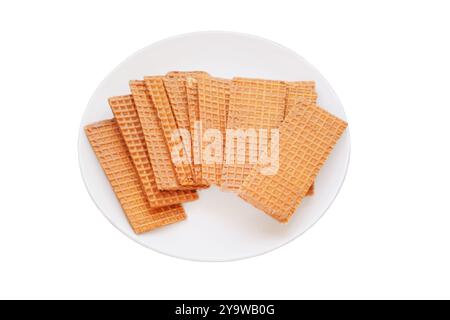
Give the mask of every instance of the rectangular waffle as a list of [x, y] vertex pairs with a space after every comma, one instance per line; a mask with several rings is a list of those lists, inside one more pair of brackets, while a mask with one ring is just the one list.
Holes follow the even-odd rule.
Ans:
[[148, 153], [155, 176], [157, 187], [161, 190], [172, 190], [193, 189], [193, 187], [184, 187], [179, 184], [172, 162], [170, 152], [164, 136], [160, 121], [152, 100], [145, 85], [144, 81], [134, 80], [130, 82], [130, 87], [145, 137]]
[[[178, 129], [186, 130], [190, 133], [190, 125], [187, 104], [187, 97], [184, 78], [180, 76], [174, 77], [167, 76], [163, 78], [164, 86], [166, 90], [169, 101], [172, 108], [173, 115], [175, 119], [176, 123]], [[188, 156], [192, 157], [191, 144], [187, 145], [186, 143], [184, 144], [185, 150], [191, 150], [191, 154]], [[192, 164], [191, 169], [192, 171]]]
[[132, 95], [120, 96], [109, 98], [109, 104], [113, 112], [134, 164], [145, 190], [149, 203], [151, 207], [161, 207], [191, 201], [198, 199], [198, 194], [194, 190], [186, 191], [162, 191], [158, 189], [148, 153], [143, 130], [139, 118]]
[[[302, 106], [302, 103], [298, 103], [301, 98], [305, 103], [316, 104], [317, 102], [317, 94], [315, 88], [315, 81], [298, 81], [296, 82], [287, 82], [287, 89], [286, 108], [285, 115], [289, 114], [293, 110], [295, 106]], [[314, 195], [314, 184], [312, 184], [307, 194], [309, 196]]]
[[280, 159], [278, 172], [274, 175], [265, 175], [260, 166], [256, 165], [249, 176], [245, 180], [238, 193], [240, 197], [279, 221], [285, 223], [290, 219], [313, 183], [318, 173], [347, 126], [346, 122], [315, 105], [309, 104], [294, 108], [288, 115], [280, 128]]
[[190, 127], [188, 110], [187, 105], [187, 97], [185, 85], [185, 78], [181, 77], [171, 77], [167, 76], [163, 78], [164, 86], [166, 90], [169, 101], [172, 108], [172, 111], [179, 129], [184, 129], [190, 131]]
[[[253, 129], [264, 129], [268, 130], [278, 128], [284, 118], [285, 112], [287, 89], [286, 83], [282, 81], [266, 80], [242, 78], [234, 78], [231, 88], [227, 125], [227, 129], [238, 129], [242, 130]], [[248, 142], [244, 150], [237, 150], [237, 153], [245, 152], [246, 160], [244, 164], [235, 163], [225, 163], [223, 167], [222, 176], [222, 190], [238, 191], [242, 183], [253, 167], [248, 158], [251, 151], [258, 151], [250, 149]], [[234, 143], [227, 138], [226, 145]], [[225, 154], [229, 153], [226, 147]], [[270, 138], [270, 131], [268, 135]]]
[[202, 168], [201, 146], [202, 142], [202, 131], [200, 119], [200, 115], [198, 99], [198, 86], [197, 79], [199, 78], [194, 75], [186, 77], [186, 88], [188, 104], [188, 111], [190, 122], [190, 127], [192, 138], [193, 171], [194, 179], [197, 183], [208, 185], [207, 181], [203, 180], [201, 167]]
[[[217, 161], [207, 161], [203, 153], [201, 171], [203, 180], [210, 184], [220, 185], [223, 162], [223, 144], [225, 143], [226, 131], [226, 125], [229, 101], [230, 97], [230, 91], [231, 81], [226, 79], [222, 79], [210, 77], [201, 77], [197, 79], [198, 95], [199, 117], [201, 122], [201, 126], [204, 138], [204, 134], [207, 130], [212, 129], [218, 130], [220, 133], [221, 141], [215, 145], [220, 147], [213, 151], [221, 154], [211, 154]], [[207, 145], [214, 141], [210, 141], [202, 140], [202, 149], [204, 153], [208, 151]]]
[[191, 154], [190, 150], [186, 149], [186, 144], [190, 141], [183, 141], [181, 137], [176, 134], [178, 129], [177, 123], [173, 113], [171, 105], [164, 86], [163, 77], [160, 76], [144, 77], [145, 84], [150, 95], [157, 112], [166, 142], [172, 155], [171, 159], [173, 160], [174, 153], [178, 150], [177, 156], [180, 156], [181, 161], [172, 161], [178, 181], [182, 186], [193, 186], [195, 185], [192, 172], [190, 165], [190, 158]]
[[191, 122], [189, 110], [187, 83], [187, 77], [198, 77], [209, 76], [204, 72], [195, 71], [187, 72], [181, 72], [170, 72], [165, 76], [163, 80], [176, 122], [179, 129], [183, 129], [189, 132], [191, 145], [185, 145], [185, 150], [191, 150], [191, 161], [190, 165], [193, 177], [194, 184], [202, 188], [206, 187], [206, 183], [203, 183], [200, 175], [197, 171], [196, 165], [200, 165], [200, 161], [198, 157], [199, 148], [198, 147], [198, 140], [194, 140], [195, 134], [200, 134], [199, 130], [195, 131], [195, 114]]
[[185, 219], [185, 212], [181, 205], [174, 205], [157, 208], [151, 208], [142, 185], [139, 177], [119, 128], [116, 121], [113, 119], [99, 122], [85, 127], [85, 131], [95, 153], [128, 219], [133, 230], [138, 234], [151, 230], [155, 228], [177, 222]]

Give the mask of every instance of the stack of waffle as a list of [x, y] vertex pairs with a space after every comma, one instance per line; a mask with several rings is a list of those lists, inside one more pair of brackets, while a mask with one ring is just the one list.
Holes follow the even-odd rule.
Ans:
[[[288, 222], [304, 197], [313, 195], [315, 178], [347, 125], [344, 121], [322, 109], [316, 105], [317, 96], [314, 81], [292, 82], [243, 78], [223, 79], [213, 77], [202, 71], [183, 72], [175, 71], [162, 76], [152, 76], [130, 81], [131, 94], [109, 98], [109, 102], [114, 118], [85, 126], [85, 131], [95, 153], [134, 231], [140, 233], [183, 220], [187, 217], [181, 203], [198, 200], [197, 190], [216, 185], [224, 191], [234, 192], [243, 199], [281, 222]], [[275, 170], [267, 170], [267, 163], [260, 162], [261, 150], [266, 150], [276, 161]], [[257, 143], [251, 144], [246, 134], [254, 132]], [[239, 146], [235, 140], [239, 138], [237, 133], [244, 133], [244, 143]], [[251, 161], [251, 154], [256, 156], [256, 161]], [[269, 136], [276, 129], [277, 135]]]

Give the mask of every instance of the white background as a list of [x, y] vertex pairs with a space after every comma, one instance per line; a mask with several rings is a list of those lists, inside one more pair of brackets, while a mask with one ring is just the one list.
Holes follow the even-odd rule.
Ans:
[[[1, 90], [0, 227], [0, 298], [398, 298], [450, 298], [450, 212], [449, 199], [450, 75], [449, 8], [446, 1], [353, 1], [229, 1], [224, 2], [210, 1], [122, 1], [65, 2], [61, 1], [11, 1], [0, 3], [0, 86]], [[246, 32], [276, 41], [296, 51], [319, 69], [334, 87], [346, 110], [351, 132], [352, 152], [347, 179], [337, 199], [323, 219], [302, 237], [282, 248], [260, 257], [229, 263], [196, 263], [163, 256], [135, 244], [109, 224], [92, 202], [81, 180], [77, 157], [78, 126], [87, 101], [100, 81], [120, 62], [138, 49], [168, 36], [200, 30], [224, 30]]]

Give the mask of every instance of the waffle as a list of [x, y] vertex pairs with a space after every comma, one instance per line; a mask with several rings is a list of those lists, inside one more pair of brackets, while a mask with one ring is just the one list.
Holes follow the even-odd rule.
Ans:
[[289, 114], [289, 113], [295, 106], [299, 99], [303, 99], [306, 103], [317, 104], [317, 94], [315, 90], [315, 81], [299, 81], [297, 82], [287, 82], [287, 89], [286, 108], [285, 115]]
[[202, 131], [200, 119], [200, 115], [198, 101], [198, 88], [197, 77], [193, 76], [188, 76], [186, 79], [186, 89], [188, 105], [188, 111], [190, 122], [190, 127], [192, 138], [193, 171], [194, 179], [197, 183], [208, 185], [207, 181], [203, 180], [202, 175], [202, 169], [201, 171], [202, 164], [201, 151]]
[[309, 104], [305, 104], [295, 108], [287, 116], [280, 128], [280, 160], [278, 172], [274, 175], [264, 175], [260, 170], [260, 166], [256, 165], [241, 187], [238, 193], [240, 197], [279, 221], [285, 223], [289, 220], [307, 193], [318, 173], [347, 126], [347, 123], [315, 105]]
[[138, 234], [166, 225], [180, 221], [185, 219], [185, 213], [181, 205], [174, 205], [157, 208], [151, 208], [146, 196], [145, 192], [126, 145], [116, 121], [113, 119], [96, 123], [85, 127], [85, 131], [95, 153], [127, 217], [134, 232]]
[[153, 76], [151, 77], [145, 77], [144, 81], [157, 112], [166, 142], [171, 152], [172, 158], [177, 150], [181, 161], [172, 161], [174, 166], [177, 179], [180, 185], [187, 186], [193, 186], [195, 185], [190, 164], [190, 150], [185, 148], [185, 143], [190, 142], [185, 140], [185, 142], [179, 135], [173, 134], [177, 132], [178, 128], [176, 120], [174, 116], [166, 90], [164, 86], [163, 77], [157, 76]]
[[157, 186], [159, 190], [173, 190], [192, 189], [192, 187], [184, 187], [179, 184], [171, 158], [170, 152], [167, 145], [157, 112], [145, 85], [144, 81], [135, 81], [130, 81], [130, 87], [132, 94], [143, 130], [149, 156], [154, 173]]
[[190, 133], [190, 126], [188, 110], [187, 105], [187, 97], [185, 85], [185, 78], [181, 77], [164, 77], [163, 80], [170, 103], [178, 128], [188, 130]]
[[[186, 88], [186, 78], [182, 73], [178, 73], [176, 75], [170, 74], [163, 79], [166, 90], [178, 128], [189, 131], [189, 137], [192, 138], [192, 135], [188, 111], [188, 104]], [[193, 153], [190, 142], [193, 140], [189, 139], [188, 144], [184, 143], [185, 150], [190, 150], [190, 166], [193, 177], [194, 183], [195, 184], [202, 182], [195, 179], [193, 157]]]
[[[287, 89], [286, 108], [285, 115], [292, 111], [296, 104], [300, 106], [303, 104], [297, 104], [301, 98], [305, 103], [316, 104], [317, 100], [317, 94], [315, 90], [315, 81], [299, 81], [297, 82], [287, 82]], [[314, 184], [312, 184], [307, 194], [309, 196], [314, 195]]]
[[171, 71], [166, 74], [166, 77], [177, 78], [185, 78], [190, 76], [194, 77], [201, 76], [208, 76], [210, 75], [206, 72], [202, 71]]
[[[241, 78], [234, 78], [231, 89], [227, 125], [227, 129], [239, 129], [243, 130], [252, 129], [264, 129], [268, 130], [278, 128], [284, 118], [287, 90], [286, 82], [278, 81]], [[235, 161], [230, 162], [226, 159], [222, 173], [222, 189], [232, 191], [238, 191], [245, 178], [250, 172], [254, 165], [250, 163], [249, 154], [254, 151], [257, 155], [258, 150], [251, 150], [247, 140], [245, 150], [237, 150], [237, 154], [244, 152], [246, 157], [245, 163], [240, 164]], [[233, 141], [227, 137], [225, 153], [229, 155], [228, 145], [233, 145]]]
[[130, 94], [125, 96], [113, 97], [109, 99], [109, 104], [113, 112], [134, 164], [142, 183], [150, 205], [153, 208], [166, 206], [191, 201], [198, 199], [198, 194], [194, 191], [160, 191], [157, 186], [154, 173], [151, 164], [148, 153], [143, 130], [138, 115], [133, 98]]
[[[229, 80], [210, 77], [201, 77], [197, 79], [198, 95], [199, 116], [203, 133], [210, 129], [220, 130], [222, 140], [216, 145], [221, 147], [215, 150], [218, 154], [214, 154], [215, 161], [208, 161], [202, 156], [202, 166], [201, 171], [203, 180], [210, 184], [221, 185], [221, 178], [223, 159], [223, 145], [225, 141], [227, 114], [230, 96], [230, 89], [231, 81]], [[208, 150], [207, 146], [213, 141], [205, 141], [202, 141], [203, 152]]]

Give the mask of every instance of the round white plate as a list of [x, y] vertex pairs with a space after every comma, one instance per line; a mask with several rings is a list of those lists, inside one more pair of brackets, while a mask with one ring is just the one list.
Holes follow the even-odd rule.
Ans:
[[215, 187], [199, 192], [200, 200], [183, 205], [189, 218], [185, 221], [161, 228], [142, 235], [135, 235], [129, 225], [115, 196], [93, 152], [83, 131], [84, 126], [93, 122], [113, 117], [107, 102], [108, 97], [129, 93], [128, 83], [130, 79], [141, 79], [147, 75], [158, 75], [174, 70], [203, 70], [217, 77], [231, 78], [237, 76], [293, 81], [304, 80], [313, 80], [317, 82], [318, 104], [334, 114], [345, 119], [345, 115], [342, 105], [330, 85], [316, 69], [294, 52], [271, 41], [245, 34], [225, 32], [201, 32], [177, 36], [158, 42], [139, 51], [127, 59], [111, 72], [96, 90], [89, 102], [81, 122], [79, 137], [79, 161], [82, 175], [89, 193], [98, 207], [112, 224], [129, 237], [139, 243], [158, 252], [181, 258], [202, 261], [223, 261], [247, 258], [265, 253], [281, 246], [296, 238], [317, 222], [334, 200], [343, 182], [349, 161], [350, 143], [348, 129], [340, 140], [317, 178], [315, 186], [316, 194], [304, 200], [291, 220], [288, 224], [282, 224], [256, 209], [232, 193], [221, 192]]

